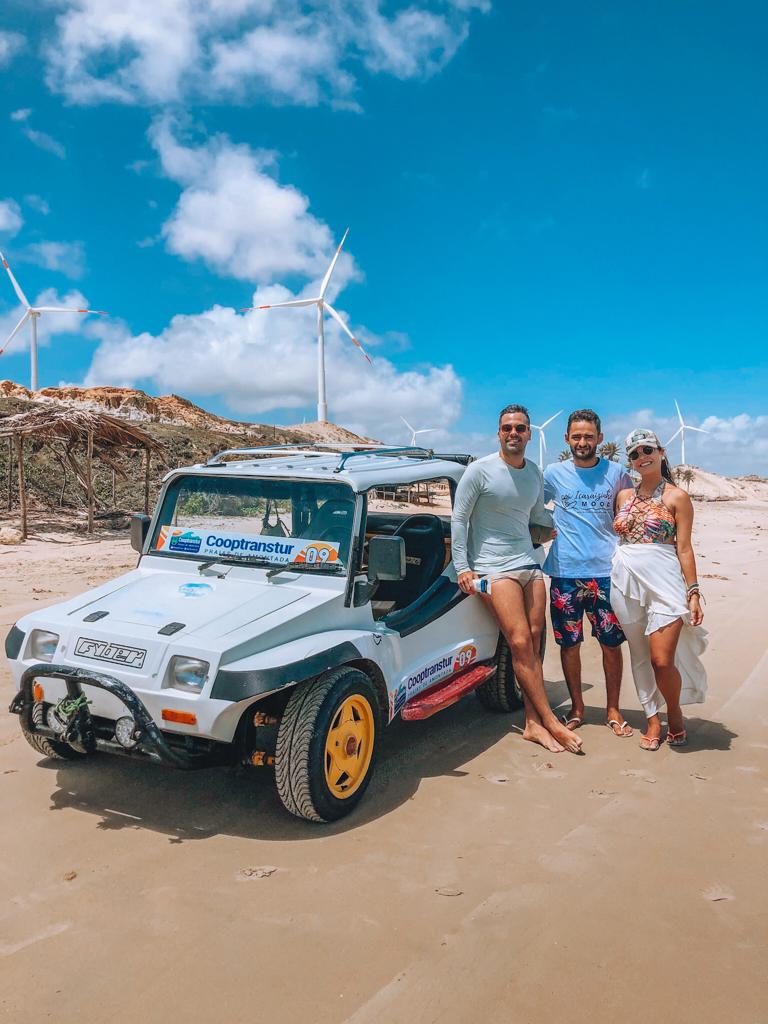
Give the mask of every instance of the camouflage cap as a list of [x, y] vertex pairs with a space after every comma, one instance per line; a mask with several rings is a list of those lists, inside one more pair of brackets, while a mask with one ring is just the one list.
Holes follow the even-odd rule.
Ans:
[[625, 449], [628, 454], [641, 445], [645, 445], [660, 449], [663, 447], [655, 433], [649, 429], [643, 428], [636, 428], [625, 438]]

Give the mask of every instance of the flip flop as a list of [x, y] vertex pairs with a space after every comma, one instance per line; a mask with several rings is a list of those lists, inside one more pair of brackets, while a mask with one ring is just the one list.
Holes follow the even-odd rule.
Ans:
[[658, 751], [660, 748], [661, 741], [659, 737], [648, 738], [644, 736], [641, 739], [639, 746], [641, 750], [652, 752]]
[[[613, 734], [619, 738], [627, 738], [633, 735], [633, 731], [626, 721], [619, 722], [619, 719], [612, 719], [606, 722], [606, 726], [611, 730]], [[623, 732], [624, 728], [629, 728], [631, 730], [627, 733]], [[620, 731], [616, 732], [613, 726], [616, 726]]]
[[666, 737], [666, 743], [670, 746], [675, 747], [687, 745], [688, 741], [686, 729], [683, 729], [676, 733], [668, 729]]
[[583, 718], [579, 716], [575, 715], [567, 718], [564, 714], [559, 717], [561, 722], [567, 729], [570, 723], [577, 723], [572, 731], [576, 731], [583, 723]]

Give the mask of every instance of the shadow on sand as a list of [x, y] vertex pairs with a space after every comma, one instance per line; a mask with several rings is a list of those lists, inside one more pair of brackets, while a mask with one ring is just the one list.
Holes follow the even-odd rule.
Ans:
[[[522, 712], [506, 715], [488, 713], [473, 695], [426, 721], [407, 723], [398, 720], [382, 732], [376, 771], [367, 793], [356, 811], [338, 823], [320, 826], [295, 818], [284, 809], [278, 797], [271, 769], [214, 768], [182, 773], [148, 763], [99, 754], [93, 760], [63, 763], [43, 760], [38, 765], [57, 771], [57, 786], [51, 797], [51, 810], [74, 808], [100, 817], [99, 829], [141, 828], [167, 835], [172, 844], [224, 835], [275, 841], [319, 839], [344, 832], [383, 816], [415, 795], [423, 778], [467, 775], [460, 767], [524, 724]], [[555, 707], [568, 695], [564, 683], [548, 683], [548, 691]]]

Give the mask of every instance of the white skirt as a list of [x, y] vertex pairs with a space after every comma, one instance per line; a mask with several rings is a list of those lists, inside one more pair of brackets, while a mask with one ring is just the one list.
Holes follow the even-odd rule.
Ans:
[[707, 687], [706, 671], [700, 659], [707, 645], [707, 634], [703, 627], [692, 627], [685, 582], [674, 546], [657, 543], [641, 544], [620, 544], [614, 552], [611, 576], [611, 605], [629, 641], [633, 673], [638, 694], [648, 715], [655, 714], [664, 701], [655, 685], [650, 659], [648, 636], [679, 618], [684, 624], [676, 649], [675, 662], [682, 679], [680, 704], [701, 703], [705, 699]]

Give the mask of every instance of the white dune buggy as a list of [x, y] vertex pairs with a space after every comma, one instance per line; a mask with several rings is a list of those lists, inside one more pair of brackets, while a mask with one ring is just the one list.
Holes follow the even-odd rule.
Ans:
[[31, 746], [47, 757], [77, 759], [103, 751], [153, 759], [183, 769], [222, 764], [273, 765], [280, 797], [289, 812], [312, 821], [330, 821], [346, 815], [362, 797], [372, 775], [381, 728], [399, 714], [406, 719], [426, 718], [474, 689], [488, 709], [511, 712], [521, 704], [508, 653], [492, 617], [479, 599], [466, 599], [457, 586], [450, 557], [450, 517], [453, 492], [470, 458], [414, 449], [336, 450], [286, 447], [224, 451], [205, 464], [176, 470], [166, 476], [154, 517], [134, 516], [131, 541], [140, 554], [137, 569], [72, 599], [23, 617], [9, 632], [5, 648], [19, 690], [11, 705]]

